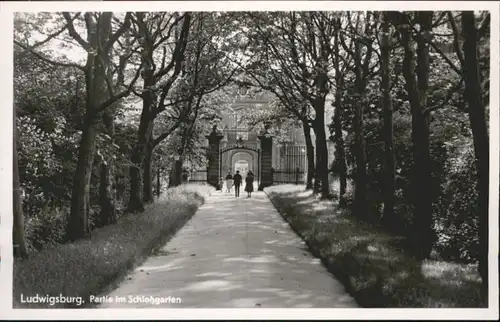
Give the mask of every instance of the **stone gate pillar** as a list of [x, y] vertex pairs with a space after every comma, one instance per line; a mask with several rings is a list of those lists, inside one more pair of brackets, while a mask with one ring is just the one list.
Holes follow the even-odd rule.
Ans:
[[223, 137], [223, 134], [217, 130], [217, 126], [214, 124], [211, 134], [206, 136], [209, 144], [207, 154], [208, 163], [207, 174], [207, 183], [219, 189], [219, 179], [221, 174], [219, 172], [220, 167], [219, 166], [221, 161], [220, 158], [220, 142]]
[[272, 136], [268, 133], [266, 128], [266, 131], [259, 136], [258, 137], [261, 143], [260, 160], [260, 182], [258, 190], [262, 192], [265, 187], [272, 185], [272, 153]]

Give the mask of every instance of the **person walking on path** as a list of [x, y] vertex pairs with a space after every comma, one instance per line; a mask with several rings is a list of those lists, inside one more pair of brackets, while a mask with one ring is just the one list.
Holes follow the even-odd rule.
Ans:
[[242, 177], [239, 173], [239, 169], [233, 177], [233, 182], [235, 189], [235, 197], [239, 197], [240, 191], [240, 186], [242, 183]]
[[230, 171], [228, 171], [228, 173], [225, 179], [226, 179], [226, 192], [229, 193], [231, 192], [231, 189], [233, 185], [233, 177]]
[[253, 191], [253, 188], [254, 176], [251, 170], [249, 170], [247, 175], [245, 179], [246, 184], [245, 189], [245, 190], [247, 193], [247, 198], [250, 198]]
[[220, 177], [219, 182], [219, 187], [221, 192], [223, 192], [223, 188], [224, 182], [223, 177]]

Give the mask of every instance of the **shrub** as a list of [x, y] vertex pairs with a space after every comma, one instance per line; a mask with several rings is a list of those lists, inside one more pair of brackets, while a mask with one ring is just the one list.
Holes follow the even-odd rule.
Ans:
[[[435, 246], [435, 252], [443, 258], [468, 262], [476, 262], [478, 243], [476, 214], [474, 210], [477, 196], [475, 189], [476, 185], [474, 158], [470, 128], [466, 115], [452, 107], [447, 107], [432, 113], [430, 128], [431, 182], [428, 188], [432, 191], [434, 227], [438, 240]], [[413, 203], [412, 178], [417, 175], [413, 173], [413, 157], [411, 133], [411, 115], [404, 110], [404, 104], [394, 112], [394, 144], [396, 159], [395, 214], [401, 220], [399, 233], [407, 237], [411, 234], [414, 210]], [[381, 118], [372, 117], [365, 120], [365, 131], [367, 162], [367, 201], [373, 214], [367, 218], [380, 218], [383, 207], [383, 185], [384, 143], [382, 135], [383, 122]], [[354, 136], [352, 132], [345, 138], [346, 156], [349, 167], [349, 176], [353, 177], [356, 165], [354, 155]], [[354, 190], [348, 190], [345, 196], [348, 206], [352, 207]], [[337, 170], [333, 166], [332, 171]]]
[[50, 246], [54, 246], [65, 241], [65, 231], [67, 214], [68, 210], [64, 208], [62, 209], [58, 208], [50, 210], [46, 207], [37, 215], [28, 217], [25, 223], [25, 235], [28, 249], [30, 252], [34, 252]]
[[477, 196], [474, 153], [471, 145], [466, 145], [459, 156], [449, 161], [447, 168], [450, 174], [448, 180], [443, 186], [444, 192], [438, 203], [439, 212], [435, 213], [435, 224], [439, 237], [436, 248], [442, 257], [450, 260], [466, 262], [476, 262], [478, 253], [479, 241], [478, 237]]

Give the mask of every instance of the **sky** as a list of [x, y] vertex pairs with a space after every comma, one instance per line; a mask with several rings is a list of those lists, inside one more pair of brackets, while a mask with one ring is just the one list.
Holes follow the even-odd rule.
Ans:
[[[68, 57], [67, 61], [76, 63], [80, 63], [84, 61], [87, 52], [79, 46], [68, 42], [69, 36], [67, 31], [64, 31], [63, 33], [54, 39], [50, 40], [47, 44], [43, 45], [40, 49], [45, 49], [53, 51], [53, 55], [51, 58], [56, 59], [60, 59], [64, 57]], [[62, 18], [58, 13], [52, 13], [53, 19], [44, 21], [43, 28], [45, 34], [43, 34], [38, 30], [42, 25], [32, 18], [33, 14], [28, 14], [31, 16], [27, 16], [27, 13], [19, 13], [18, 17], [22, 19], [21, 21], [27, 21], [29, 24], [20, 23], [23, 29], [28, 28], [32, 29], [29, 35], [29, 40], [30, 46], [46, 39], [48, 34], [52, 31], [60, 30], [63, 25], [60, 21], [56, 21], [54, 20]], [[75, 23], [75, 29], [85, 40], [86, 38], [85, 29]], [[15, 39], [18, 38], [14, 34]], [[60, 46], [66, 46], [63, 48]]]

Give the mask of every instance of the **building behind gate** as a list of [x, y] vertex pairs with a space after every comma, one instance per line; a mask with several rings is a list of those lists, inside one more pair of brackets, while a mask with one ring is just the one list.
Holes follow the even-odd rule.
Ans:
[[[207, 182], [216, 182], [215, 175], [215, 162], [218, 166], [217, 178], [225, 177], [228, 172], [234, 174], [238, 169], [244, 178], [248, 171], [252, 170], [259, 184], [265, 181], [265, 185], [291, 183], [297, 184], [305, 183], [307, 167], [306, 147], [302, 127], [298, 126], [286, 129], [286, 139], [284, 143], [270, 137], [263, 137], [265, 129], [259, 128], [250, 129], [244, 122], [242, 115], [252, 109], [259, 109], [267, 107], [272, 97], [263, 95], [259, 97], [235, 99], [233, 103], [222, 115], [222, 119], [217, 128], [217, 132], [207, 135], [207, 168], [195, 170], [190, 174], [190, 181]], [[268, 151], [263, 150], [263, 140], [270, 143]], [[333, 152], [333, 146], [329, 146], [329, 160]], [[314, 133], [311, 134], [314, 141]], [[209, 170], [211, 164], [213, 170]]]

